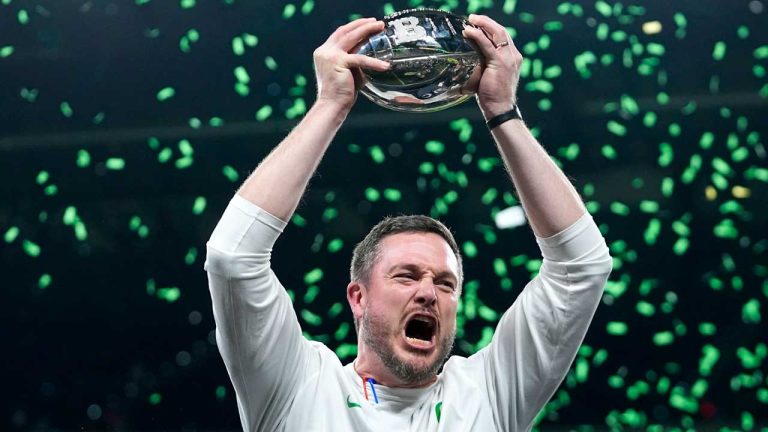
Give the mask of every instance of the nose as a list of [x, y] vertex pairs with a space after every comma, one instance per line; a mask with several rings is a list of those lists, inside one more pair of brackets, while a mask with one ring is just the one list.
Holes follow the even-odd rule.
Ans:
[[436, 290], [436, 286], [430, 278], [423, 278], [418, 286], [418, 290], [415, 297], [415, 301], [419, 304], [423, 306], [431, 306], [435, 304], [437, 297]]

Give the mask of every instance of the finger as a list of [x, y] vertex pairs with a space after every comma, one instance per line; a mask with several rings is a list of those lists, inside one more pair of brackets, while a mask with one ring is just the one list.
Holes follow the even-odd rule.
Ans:
[[389, 69], [390, 65], [388, 62], [363, 55], [357, 54], [348, 54], [343, 60], [343, 65], [348, 68], [358, 68], [369, 69], [379, 71], [385, 71]]
[[340, 37], [338, 41], [339, 47], [345, 51], [350, 52], [352, 49], [371, 36], [382, 31], [384, 28], [384, 21], [373, 21], [362, 25], [353, 29]]
[[489, 17], [484, 15], [475, 15], [473, 14], [469, 16], [468, 21], [472, 24], [482, 28], [487, 32], [488, 32], [494, 45], [497, 45], [503, 41], [507, 41], [511, 42], [511, 39], [505, 27], [495, 21]]
[[478, 47], [485, 58], [488, 59], [494, 58], [497, 54], [496, 48], [492, 41], [486, 35], [483, 31], [478, 28], [468, 26], [464, 28], [463, 35], [474, 43]]
[[367, 23], [375, 21], [375, 18], [369, 17], [367, 18], [360, 18], [350, 22], [337, 28], [331, 35], [328, 39], [328, 41], [337, 42], [343, 35], [356, 28]]

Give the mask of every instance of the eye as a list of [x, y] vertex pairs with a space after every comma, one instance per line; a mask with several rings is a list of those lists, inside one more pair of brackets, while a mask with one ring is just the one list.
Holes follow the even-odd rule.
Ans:
[[413, 281], [417, 279], [413, 273], [401, 273], [396, 275], [395, 274], [395, 278], [399, 280], [408, 281]]
[[443, 280], [437, 282], [437, 285], [446, 289], [453, 291], [455, 290], [455, 286], [453, 282], [445, 280]]

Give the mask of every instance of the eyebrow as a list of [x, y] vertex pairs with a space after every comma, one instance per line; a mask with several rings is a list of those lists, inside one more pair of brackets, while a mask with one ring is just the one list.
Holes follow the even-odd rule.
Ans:
[[[395, 264], [389, 269], [388, 273], [391, 273], [400, 269], [418, 273], [422, 273], [422, 268], [415, 264]], [[436, 273], [436, 278], [439, 279], [443, 278], [443, 279], [447, 278], [454, 282], [454, 283], [458, 283], [458, 278], [451, 272], [447, 270], [444, 270]]]

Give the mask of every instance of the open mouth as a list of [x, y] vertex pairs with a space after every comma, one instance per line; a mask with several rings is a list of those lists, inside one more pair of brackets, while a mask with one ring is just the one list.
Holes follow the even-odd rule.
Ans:
[[413, 347], [419, 349], [427, 349], [432, 348], [437, 327], [435, 318], [427, 315], [415, 315], [409, 319], [405, 327], [405, 338], [407, 343]]

